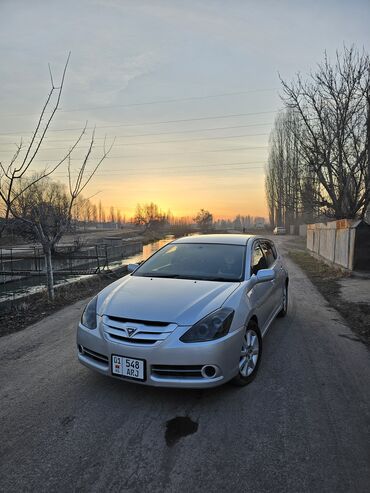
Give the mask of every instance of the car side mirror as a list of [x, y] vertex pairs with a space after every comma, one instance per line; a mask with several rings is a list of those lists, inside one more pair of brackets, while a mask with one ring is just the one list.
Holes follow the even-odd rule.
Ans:
[[275, 279], [275, 271], [272, 269], [260, 269], [257, 273], [252, 275], [249, 280], [249, 290], [251, 289], [257, 284], [269, 281]]
[[128, 264], [127, 267], [127, 271], [130, 273], [134, 272], [139, 266], [139, 264], [137, 263], [131, 263], [133, 264]]
[[274, 270], [272, 269], [262, 269], [258, 271], [256, 276], [257, 278], [257, 283], [260, 283], [274, 280], [276, 275]]

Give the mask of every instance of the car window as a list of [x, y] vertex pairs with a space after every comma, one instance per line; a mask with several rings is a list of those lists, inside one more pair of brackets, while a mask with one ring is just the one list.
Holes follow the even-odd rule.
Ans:
[[258, 271], [262, 269], [266, 269], [267, 267], [267, 263], [265, 257], [259, 244], [260, 243], [256, 243], [253, 250], [252, 257], [251, 273], [256, 275]]
[[268, 242], [270, 243], [273, 253], [275, 260], [276, 260], [278, 256], [277, 251], [275, 245], [272, 241]]
[[270, 268], [273, 264], [275, 262], [276, 256], [272, 247], [271, 243], [268, 241], [264, 241], [262, 242], [261, 243], [261, 247], [263, 252], [266, 259], [267, 268]]
[[169, 267], [177, 262], [178, 262], [177, 247], [176, 245], [172, 245], [168, 247], [170, 248], [163, 249], [162, 255], [156, 257], [155, 269], [158, 271], [162, 270]]
[[245, 246], [240, 245], [220, 244], [194, 243], [180, 243], [168, 245], [157, 252], [144, 263], [134, 272], [133, 276], [160, 277], [169, 277], [190, 279], [228, 281], [235, 282], [243, 279], [244, 275]]

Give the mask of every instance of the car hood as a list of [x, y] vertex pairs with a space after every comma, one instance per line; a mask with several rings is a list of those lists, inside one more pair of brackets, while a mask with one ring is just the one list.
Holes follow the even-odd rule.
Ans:
[[111, 285], [111, 289], [105, 289], [99, 295], [97, 309], [98, 314], [132, 319], [173, 323], [180, 325], [191, 325], [223, 305], [229, 296], [236, 290], [240, 283], [233, 282], [198, 281], [183, 279], [153, 278], [134, 276], [127, 276], [123, 279]]

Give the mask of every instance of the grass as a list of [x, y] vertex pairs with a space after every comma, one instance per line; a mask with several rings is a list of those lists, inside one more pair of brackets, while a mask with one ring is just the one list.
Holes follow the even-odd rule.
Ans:
[[290, 239], [284, 243], [284, 246], [292, 249], [302, 251], [306, 250], [306, 238], [298, 236], [295, 236]]
[[350, 275], [338, 269], [336, 269], [317, 259], [304, 250], [293, 249], [289, 251], [289, 255], [292, 259], [307, 275], [329, 304], [339, 312], [360, 340], [370, 347], [370, 305], [366, 303], [357, 303], [341, 298], [341, 292], [340, 285], [338, 281]]

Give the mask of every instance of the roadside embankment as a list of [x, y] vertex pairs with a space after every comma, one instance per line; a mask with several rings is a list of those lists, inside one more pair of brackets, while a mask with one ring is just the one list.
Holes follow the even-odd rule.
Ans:
[[[358, 339], [370, 346], [370, 279], [358, 279], [350, 276], [350, 273], [337, 269], [313, 257], [304, 249], [295, 247], [294, 244], [290, 245], [286, 245], [289, 249], [288, 253], [291, 259], [301, 268], [324, 297], [328, 303], [338, 311], [346, 321]], [[357, 297], [355, 293], [356, 289], [359, 294]], [[349, 296], [348, 288], [352, 292]]]
[[127, 266], [123, 267], [112, 272], [96, 274], [77, 281], [55, 287], [55, 299], [52, 303], [48, 299], [46, 291], [38, 292], [13, 302], [11, 311], [3, 311], [0, 315], [0, 337], [15, 332], [22, 330], [28, 326], [59, 310], [64, 307], [83, 299], [95, 296], [98, 292], [118, 278], [122, 277], [127, 274]]

